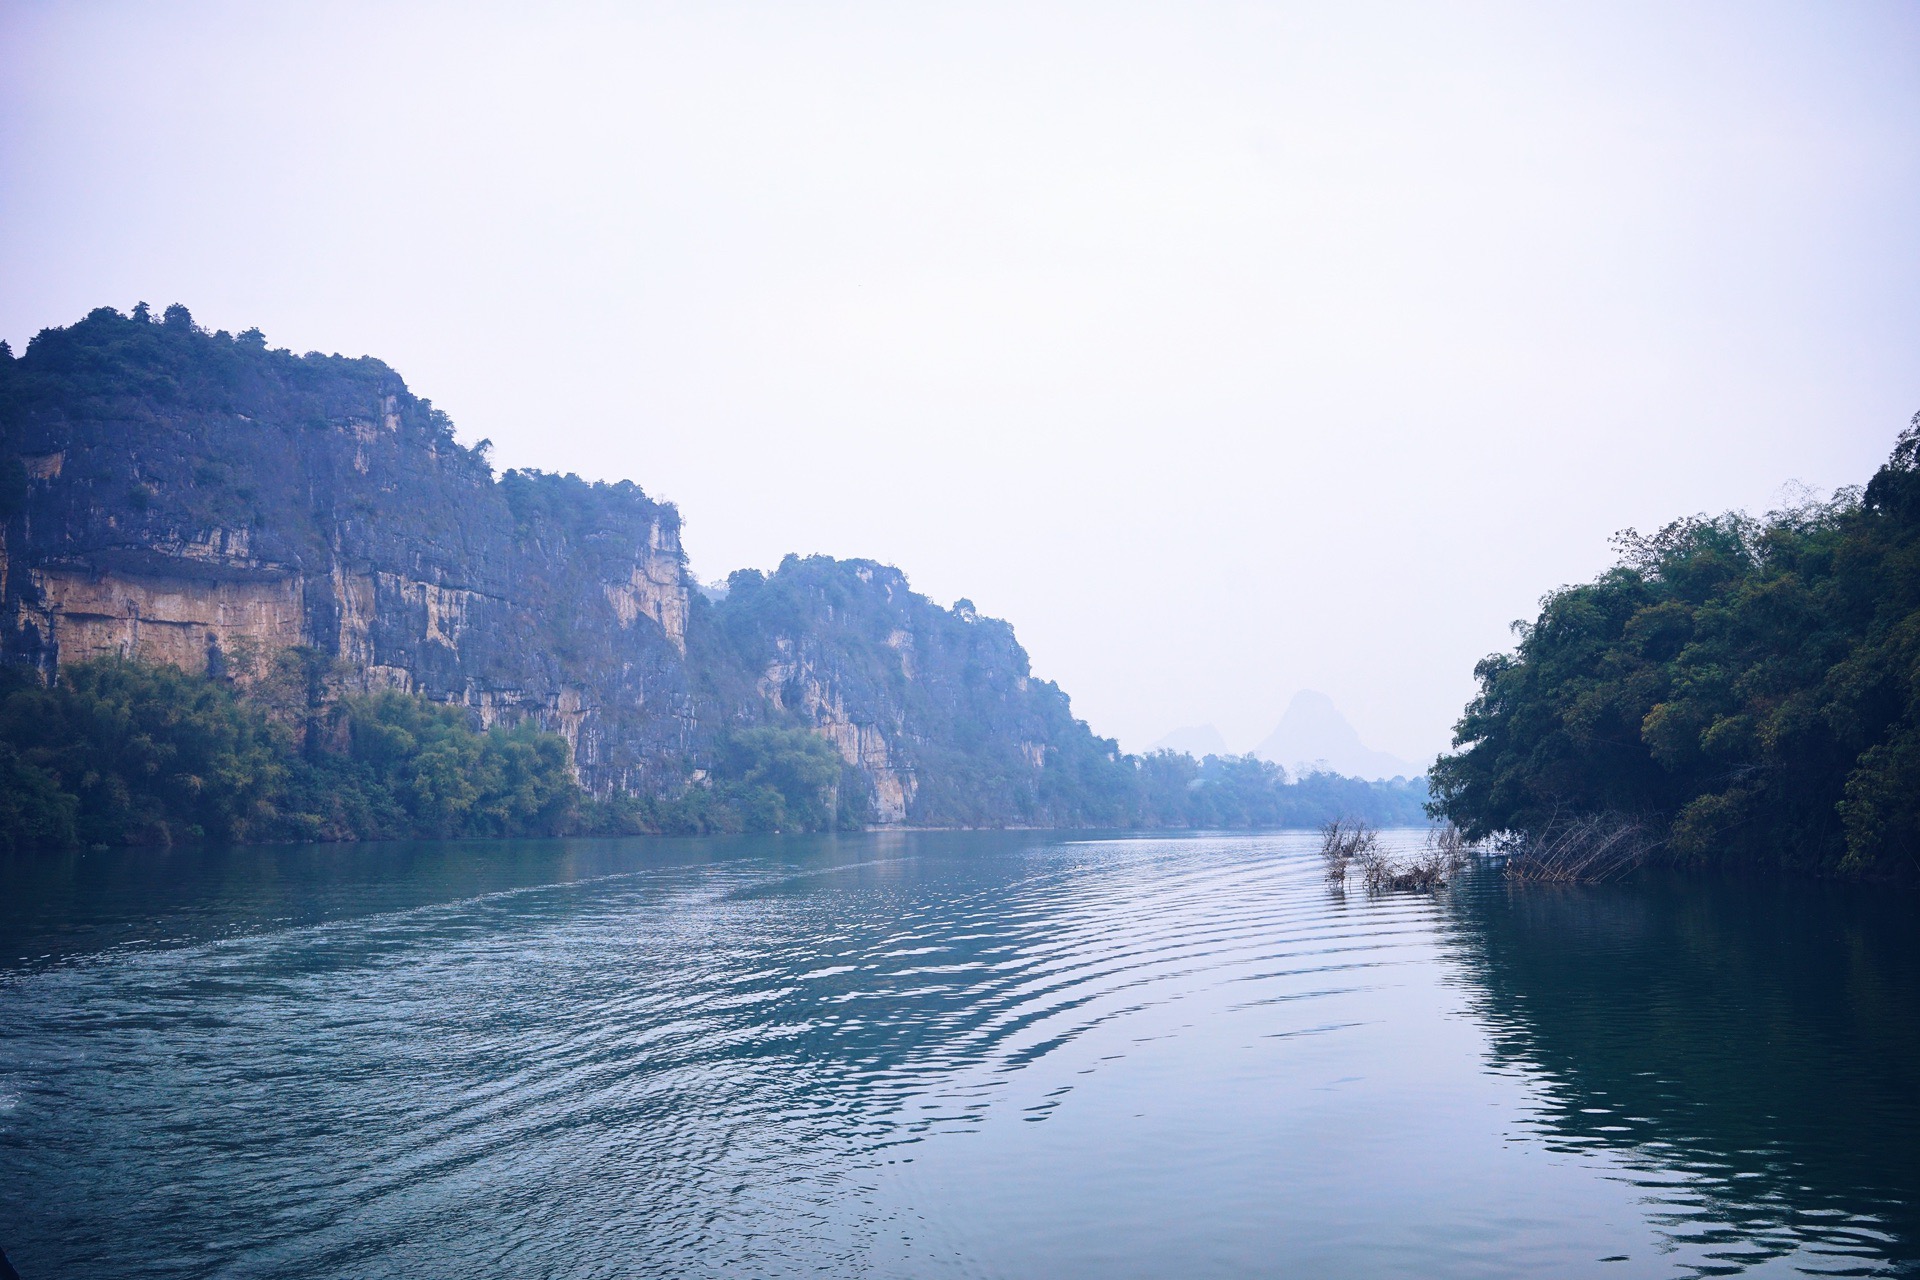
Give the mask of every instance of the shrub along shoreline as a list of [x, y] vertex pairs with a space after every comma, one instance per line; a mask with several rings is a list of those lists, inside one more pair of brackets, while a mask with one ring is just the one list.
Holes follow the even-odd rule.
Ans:
[[6, 672], [0, 690], [0, 848], [554, 834], [574, 821], [579, 801], [564, 740], [526, 726], [477, 731], [465, 711], [394, 692], [342, 699], [321, 715], [287, 716], [271, 695], [251, 698], [225, 680], [108, 657], [70, 665], [51, 687], [20, 671]]
[[243, 683], [113, 657], [71, 664], [50, 687], [19, 669], [0, 670], [0, 852], [33, 848], [363, 840], [847, 829], [866, 825], [871, 809], [864, 782], [823, 738], [794, 728], [749, 728], [727, 735], [707, 783], [674, 797], [621, 797], [601, 802], [584, 794], [572, 773], [567, 740], [528, 723], [480, 728], [470, 710], [396, 692], [334, 698], [314, 707], [304, 688], [319, 678], [313, 653], [284, 653], [266, 675]]

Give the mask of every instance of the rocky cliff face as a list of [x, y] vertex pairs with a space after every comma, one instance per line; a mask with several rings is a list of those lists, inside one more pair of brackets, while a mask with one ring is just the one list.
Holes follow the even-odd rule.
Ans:
[[392, 687], [471, 707], [483, 722], [529, 718], [568, 737], [582, 782], [593, 792], [670, 793], [698, 777], [718, 734], [735, 725], [797, 724], [821, 733], [870, 778], [882, 822], [981, 823], [1084, 820], [1060, 785], [1076, 762], [1112, 758], [1112, 744], [1092, 738], [1055, 686], [1034, 680], [1008, 626], [916, 596], [898, 571], [875, 563], [791, 559], [773, 574], [737, 573], [717, 603], [694, 590], [685, 568], [678, 511], [628, 483], [602, 484], [529, 471], [494, 476], [481, 450], [458, 445], [448, 420], [379, 361], [270, 350], [258, 334], [206, 334], [178, 307], [160, 322], [103, 309], [0, 362], [0, 658], [54, 677], [62, 663], [110, 652], [245, 678], [275, 654], [300, 646], [330, 660], [313, 697]]
[[880, 818], [947, 825], [1054, 824], [1121, 819], [1121, 809], [1104, 812], [1079, 775], [1115, 760], [1116, 748], [1073, 719], [1067, 698], [1055, 685], [1031, 677], [1028, 660], [1006, 622], [978, 616], [965, 600], [950, 611], [911, 591], [899, 570], [872, 562], [789, 557], [773, 575], [742, 571], [730, 577], [726, 598], [709, 612], [703, 599], [696, 615], [705, 671], [741, 673], [752, 680], [752, 699], [717, 697], [720, 703], [753, 702], [822, 733], [872, 779]]

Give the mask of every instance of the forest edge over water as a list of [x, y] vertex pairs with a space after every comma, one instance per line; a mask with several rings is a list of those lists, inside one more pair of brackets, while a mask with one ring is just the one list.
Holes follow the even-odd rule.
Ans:
[[1480, 690], [1456, 728], [1455, 747], [1430, 772], [1435, 810], [1475, 839], [1504, 835], [1521, 846], [1619, 839], [1640, 857], [1684, 865], [1776, 867], [1865, 877], [1914, 876], [1920, 869], [1920, 418], [1918, 413], [1867, 486], [1757, 518], [1737, 513], [1677, 520], [1650, 537], [1628, 530], [1616, 537], [1620, 563], [1593, 582], [1551, 592], [1534, 622], [1519, 625], [1515, 652], [1490, 656], [1476, 668]]

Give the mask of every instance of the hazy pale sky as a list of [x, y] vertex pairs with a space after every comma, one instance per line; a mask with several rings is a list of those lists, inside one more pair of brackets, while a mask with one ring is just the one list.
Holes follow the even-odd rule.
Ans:
[[694, 569], [704, 580], [808, 551], [889, 560], [942, 603], [964, 596], [1014, 623], [1040, 674], [1059, 680], [1094, 727], [1137, 749], [1173, 727], [1211, 720], [1238, 750], [1266, 735], [1297, 688], [1330, 693], [1372, 746], [1418, 759], [1443, 746], [1481, 658], [1547, 590], [1604, 568], [1609, 533], [1693, 512], [1777, 504], [1788, 480], [1822, 488], [1864, 481], [1920, 402], [1920, 5], [1728, 4], [445, 5], [0, 4], [0, 334], [15, 343], [102, 305], [186, 303], [207, 327], [262, 327], [273, 345], [381, 356], [505, 465], [632, 479], [681, 507]]

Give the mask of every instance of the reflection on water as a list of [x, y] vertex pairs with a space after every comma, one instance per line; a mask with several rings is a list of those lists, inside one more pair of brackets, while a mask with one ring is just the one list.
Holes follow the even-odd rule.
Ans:
[[1909, 893], [1793, 881], [1654, 877], [1623, 886], [1509, 889], [1488, 877], [1457, 895], [1457, 950], [1479, 995], [1472, 1006], [1490, 1027], [1495, 1061], [1538, 1082], [1537, 1130], [1560, 1150], [1606, 1150], [1623, 1155], [1662, 1230], [1732, 1266], [1800, 1252], [1829, 1274], [1861, 1274], [1876, 1261], [1920, 1261], [1920, 906]]
[[1306, 835], [1087, 840], [1032, 832], [711, 841], [546, 842], [124, 855], [0, 865], [0, 1240], [26, 1276], [1132, 1275], [1621, 1275], [1893, 1270], [1913, 1259], [1916, 973], [1910, 902], [1710, 883], [1510, 897], [1486, 880], [1443, 898], [1329, 894]]
[[[197, 942], [395, 911], [485, 894], [633, 871], [636, 863], [632, 841], [422, 841], [314, 846], [304, 848], [150, 849], [32, 855], [0, 860], [0, 969], [31, 969], [118, 947]], [[694, 863], [728, 852], [727, 841], [659, 844], [653, 864]]]

